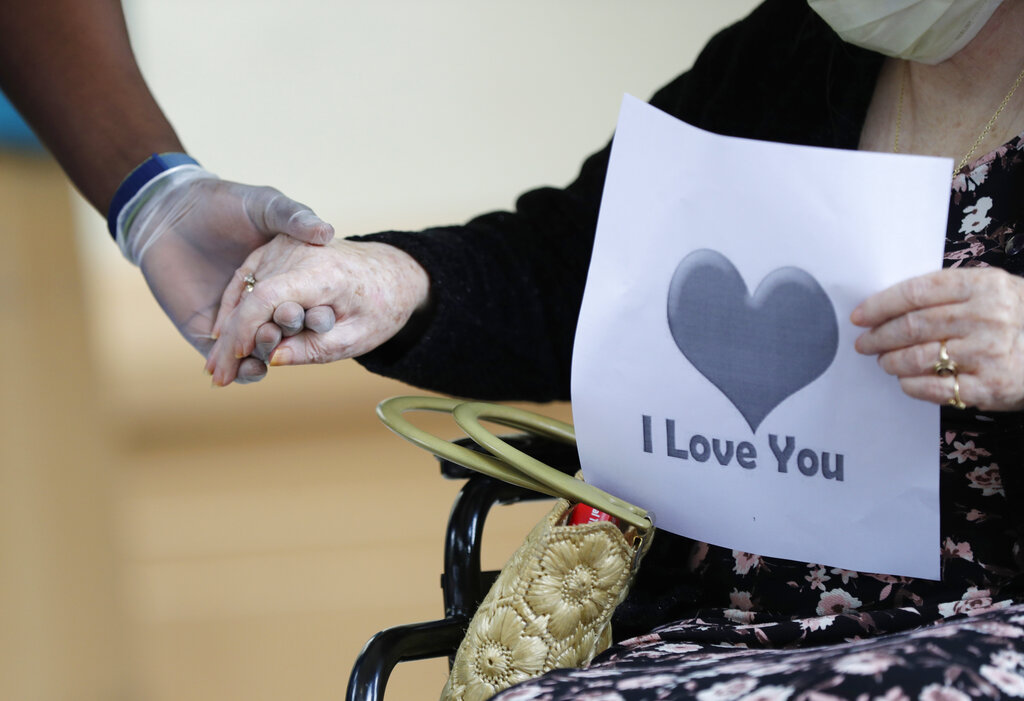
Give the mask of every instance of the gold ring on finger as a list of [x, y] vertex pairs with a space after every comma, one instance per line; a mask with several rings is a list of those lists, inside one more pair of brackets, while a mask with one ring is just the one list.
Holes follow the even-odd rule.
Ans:
[[961, 410], [966, 408], [966, 404], [961, 399], [960, 395], [958, 378], [954, 373], [953, 378], [953, 396], [947, 400], [946, 404]]
[[933, 366], [934, 373], [941, 377], [956, 376], [958, 371], [957, 363], [949, 356], [946, 346], [946, 342], [942, 341], [940, 345], [939, 354], [939, 360]]

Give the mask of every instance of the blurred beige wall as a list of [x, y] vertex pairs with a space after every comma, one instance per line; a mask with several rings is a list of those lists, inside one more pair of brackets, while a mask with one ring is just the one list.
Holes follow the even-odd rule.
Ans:
[[[0, 522], [5, 543], [92, 553], [99, 573], [90, 579], [93, 609], [121, 619], [100, 628], [93, 672], [69, 680], [98, 689], [115, 677], [134, 699], [338, 698], [360, 643], [379, 627], [438, 616], [441, 530], [455, 486], [441, 483], [428, 459], [375, 425], [373, 403], [406, 387], [364, 373], [353, 363], [276, 370], [261, 384], [211, 391], [197, 355], [180, 338], [156, 306], [136, 270], [121, 259], [99, 216], [73, 195], [74, 228], [80, 251], [81, 292], [68, 294], [68, 310], [82, 318], [89, 352], [80, 357], [89, 382], [61, 385], [56, 374], [47, 401], [61, 405], [64, 390], [97, 428], [86, 433], [95, 450], [70, 450], [45, 459], [53, 475], [23, 489], [51, 494], [49, 509], [59, 509], [69, 496], [46, 489], [64, 470], [96, 475], [84, 532], [69, 529], [62, 547], [20, 538], [26, 523]], [[499, 0], [350, 0], [331, 2], [307, 0], [125, 0], [136, 52], [153, 90], [193, 155], [223, 178], [274, 186], [312, 206], [343, 235], [461, 221], [484, 210], [508, 207], [527, 187], [569, 183], [583, 158], [610, 138], [623, 92], [646, 97], [689, 65], [710, 34], [751, 10], [754, 0]], [[63, 595], [59, 586], [39, 593], [27, 579], [2, 593], [26, 621], [42, 620]], [[444, 681], [443, 665], [397, 675], [392, 699], [431, 697]], [[493, 567], [521, 539], [530, 516], [497, 520]], [[70, 436], [69, 419], [55, 412], [47, 436]], [[50, 371], [50, 354], [24, 359], [41, 376]], [[47, 671], [61, 675], [73, 666], [69, 652]], [[35, 394], [23, 381], [10, 407]], [[19, 263], [37, 265], [45, 252], [37, 249]], [[103, 582], [119, 592], [119, 606], [111, 606]], [[33, 281], [10, 293], [31, 299]], [[59, 177], [48, 190], [66, 199]], [[8, 196], [0, 205], [13, 211], [20, 203]], [[71, 631], [88, 633], [88, 617]], [[568, 418], [567, 406], [547, 409]]]

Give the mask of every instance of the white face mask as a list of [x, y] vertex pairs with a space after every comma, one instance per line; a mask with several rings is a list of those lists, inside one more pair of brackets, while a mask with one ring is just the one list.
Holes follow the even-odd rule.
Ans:
[[822, 17], [846, 42], [890, 56], [932, 64], [946, 60], [972, 40], [991, 16], [1002, 0], [808, 0], [810, 7]]

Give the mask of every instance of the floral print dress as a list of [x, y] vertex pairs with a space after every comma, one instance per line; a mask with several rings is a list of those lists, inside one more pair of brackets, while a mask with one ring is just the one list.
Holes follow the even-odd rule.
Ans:
[[[1021, 461], [1024, 451], [1024, 414], [982, 414], [943, 407], [940, 448], [942, 580], [930, 581], [858, 572], [743, 553], [660, 533], [629, 599], [619, 609], [616, 622], [633, 637], [617, 643], [585, 669], [559, 670], [496, 695], [500, 701], [617, 701], [687, 699], [706, 701], [809, 699], [946, 700], [1024, 696], [1024, 555], [1019, 551], [1024, 524], [1024, 488]], [[963, 169], [953, 180], [944, 267], [993, 266], [1024, 276], [1024, 133]]]

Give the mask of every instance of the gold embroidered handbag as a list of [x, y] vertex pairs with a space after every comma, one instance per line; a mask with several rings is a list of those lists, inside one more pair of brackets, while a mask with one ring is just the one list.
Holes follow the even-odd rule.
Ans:
[[[397, 397], [382, 402], [377, 409], [381, 420], [393, 431], [434, 454], [493, 477], [559, 498], [553, 510], [531, 531], [523, 545], [511, 556], [476, 612], [456, 654], [452, 672], [442, 694], [443, 701], [484, 701], [499, 691], [553, 669], [583, 667], [611, 643], [611, 615], [625, 597], [653, 535], [653, 519], [647, 512], [547, 465], [508, 445], [480, 424], [481, 419], [575, 445], [575, 436], [572, 425], [508, 406], [431, 397]], [[450, 412], [459, 426], [489, 454], [482, 454], [441, 439], [415, 427], [401, 415], [408, 410]], [[619, 519], [622, 526], [606, 521], [567, 526], [567, 515], [576, 503], [585, 503]]]

